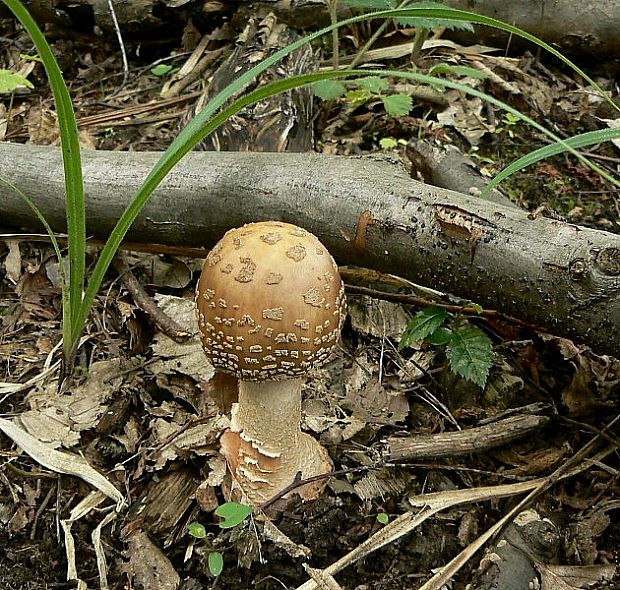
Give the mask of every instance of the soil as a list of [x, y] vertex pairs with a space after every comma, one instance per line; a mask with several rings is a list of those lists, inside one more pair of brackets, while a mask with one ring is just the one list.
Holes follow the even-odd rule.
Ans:
[[[324, 443], [338, 471], [320, 499], [302, 503], [295, 495], [271, 512], [273, 522], [286, 539], [271, 532], [259, 515], [232, 529], [221, 529], [214, 508], [225, 502], [214, 416], [227, 414], [231, 388], [195, 370], [159, 331], [114, 271], [110, 271], [93, 310], [74, 374], [63, 393], [56, 392], [57, 374], [18, 391], [0, 388], [0, 410], [4, 417], [37, 420], [38, 428], [51, 424], [48, 442], [84, 457], [126, 495], [129, 507], [101, 531], [110, 590], [146, 588], [294, 589], [309, 579], [303, 564], [325, 569], [412, 508], [408, 500], [418, 494], [521, 482], [552, 474], [598, 435], [596, 452], [612, 444], [616, 450], [584, 470], [543, 490], [527, 507], [552, 523], [556, 534], [542, 549], [526, 542], [524, 552], [547, 566], [588, 566], [587, 588], [620, 588], [612, 570], [620, 558], [618, 424], [600, 433], [617, 415], [620, 392], [620, 362], [562, 340], [499, 322], [475, 321], [494, 342], [493, 368], [485, 390], [451, 372], [443, 348], [426, 343], [398, 350], [398, 339], [415, 309], [364, 297], [350, 297], [350, 313], [340, 349], [328, 366], [313, 376], [305, 389], [305, 427]], [[167, 40], [132, 39], [126, 43], [129, 65], [126, 82], [116, 39], [82, 33], [64, 34], [50, 26], [47, 31], [73, 95], [84, 147], [136, 151], [165, 149], [191, 111], [193, 101], [234, 43], [239, 32], [225, 27], [199, 32], [213, 35], [208, 47], [223, 54], [173, 102], [135, 115], [131, 108], [161, 101], [161, 87], [190, 55], [189, 35]], [[67, 581], [67, 558], [61, 522], [92, 489], [81, 480], [45, 469], [2, 434], [0, 438], [0, 589], [13, 590], [79, 588], [77, 580]], [[487, 119], [489, 130], [478, 137], [464, 105], [450, 122], [440, 117], [443, 107], [420, 100], [406, 117], [388, 117], [377, 99], [358, 104], [345, 99], [315, 105], [315, 143], [324, 153], [376, 153], [383, 138], [394, 138], [398, 153], [412, 136], [468, 153], [489, 175], [543, 143], [525, 124], [502, 120], [500, 112]], [[0, 239], [0, 352], [3, 384], [22, 384], [42, 373], [47, 359], [59, 359], [61, 297], [53, 249], [44, 241], [21, 239], [12, 243]], [[510, 510], [522, 495], [448, 508], [410, 532], [345, 568], [334, 577], [344, 589], [416, 589]], [[616, 233], [620, 231], [619, 191], [571, 157], [558, 156], [512, 177], [504, 187], [511, 199], [522, 206]], [[542, 63], [528, 55], [487, 62], [520, 87], [513, 96], [499, 95], [532, 117], [569, 136], [602, 125], [595, 112], [601, 104], [584, 104], [583, 85], [555, 63]], [[382, 454], [387, 436], [436, 433], [471, 428], [503, 412], [537, 402], [550, 423], [507, 446], [450, 458], [392, 463]], [[125, 252], [126, 259], [151, 296], [178, 304], [191, 301], [202, 260], [159, 253]], [[47, 144], [57, 143], [53, 104], [41, 65], [35, 62], [28, 75], [35, 88], [2, 101], [13, 112], [3, 140]], [[112, 509], [108, 501], [73, 523], [78, 576], [92, 589], [101, 583], [91, 533]], [[0, 20], [3, 68], [30, 67], [18, 55], [35, 53], [25, 34], [9, 19]], [[489, 587], [492, 557], [479, 552], [454, 576], [453, 589]], [[593, 150], [597, 163], [618, 175], [618, 149], [608, 144]], [[618, 82], [600, 65], [585, 64], [609, 90]], [[209, 554], [222, 553], [224, 569], [216, 578], [209, 569]], [[343, 52], [353, 52], [352, 39], [369, 33], [358, 28], [343, 38]], [[196, 539], [187, 532], [191, 522], [204, 525], [204, 538]], [[196, 429], [202, 437], [187, 445], [180, 438]], [[71, 405], [88, 401], [88, 417]], [[173, 66], [172, 73], [153, 69], [160, 64]], [[546, 94], [558, 108], [540, 105]], [[385, 332], [385, 316], [394, 325]]]

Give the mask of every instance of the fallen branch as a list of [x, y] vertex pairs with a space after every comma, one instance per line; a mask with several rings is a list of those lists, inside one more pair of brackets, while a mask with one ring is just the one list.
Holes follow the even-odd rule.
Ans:
[[405, 437], [389, 437], [386, 441], [386, 446], [383, 454], [387, 461], [419, 460], [442, 457], [450, 457], [486, 451], [501, 446], [526, 435], [539, 428], [549, 423], [550, 419], [545, 416], [529, 415], [525, 414], [505, 418], [489, 424], [460, 431]]
[[[553, 333], [585, 342], [598, 351], [618, 355], [620, 348], [620, 236], [538, 216], [412, 180], [399, 162], [385, 158], [325, 156], [314, 154], [224, 153], [197, 152], [188, 155], [158, 188], [127, 236], [128, 240], [184, 246], [211, 246], [230, 228], [255, 220], [277, 219], [302, 225], [320, 237], [341, 264], [359, 265], [395, 274], [420, 284], [451, 293], [547, 329]], [[156, 153], [85, 151], [83, 157], [87, 202], [87, 230], [93, 237], [107, 237], [128, 202], [160, 155]], [[63, 168], [58, 148], [0, 144], [0, 173], [33, 198], [55, 230], [65, 231]], [[2, 223], [7, 226], [38, 228], [36, 217], [18, 195], [1, 185]]]

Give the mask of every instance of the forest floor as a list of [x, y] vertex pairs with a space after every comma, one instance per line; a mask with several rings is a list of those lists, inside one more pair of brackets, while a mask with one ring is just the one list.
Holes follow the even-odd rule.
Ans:
[[[135, 289], [115, 270], [110, 270], [94, 306], [78, 356], [74, 378], [65, 392], [57, 393], [61, 308], [58, 262], [45, 238], [19, 237], [13, 228], [0, 228], [0, 413], [46, 445], [84, 458], [119, 489], [129, 505], [116, 513], [112, 502], [102, 497], [81, 515], [71, 513], [93, 490], [85, 481], [45, 468], [3, 434], [0, 438], [0, 589], [13, 590], [81, 587], [75, 580], [67, 582], [67, 562], [75, 560], [78, 576], [90, 588], [100, 588], [101, 554], [105, 555], [108, 588], [261, 589], [297, 588], [312, 576], [323, 576], [322, 588], [337, 588], [336, 581], [319, 572], [343, 557], [351, 561], [333, 576], [344, 589], [417, 589], [460, 553], [472, 552], [446, 588], [519, 588], [536, 576], [544, 589], [617, 588], [620, 556], [619, 438], [620, 362], [575, 343], [518, 326], [482, 318], [469, 320], [492, 338], [493, 365], [485, 389], [451, 373], [444, 348], [424, 341], [400, 350], [397, 344], [416, 308], [367, 296], [349, 295], [349, 315], [339, 349], [326, 368], [316, 372], [304, 387], [304, 428], [323, 443], [338, 470], [319, 499], [303, 503], [294, 495], [267, 521], [259, 514], [232, 529], [221, 529], [213, 510], [226, 501], [221, 487], [226, 467], [217, 447], [234, 394], [234, 383], [213, 377], [196, 336], [181, 345], [159, 330], [134, 297]], [[116, 38], [50, 28], [47, 32], [70, 87], [84, 148], [103, 150], [165, 150], [232, 49], [241, 32], [221, 23], [163, 38], [125, 39], [129, 67], [125, 75]], [[414, 96], [413, 108], [405, 116], [389, 117], [379, 99], [359, 92], [327, 103], [314, 99], [310, 141], [316, 152], [348, 155], [388, 152], [401, 158], [417, 179], [426, 175], [410, 161], [412, 139], [467, 156], [482, 174], [490, 176], [518, 157], [545, 144], [541, 135], [523, 123], [454, 90], [425, 101], [418, 88], [394, 82], [394, 91]], [[563, 137], [603, 127], [611, 116], [601, 98], [555, 61], [478, 46], [467, 49], [453, 42], [438, 42], [423, 51], [418, 67], [427, 68], [438, 62], [473, 67], [487, 76], [461, 80], [502, 99]], [[609, 232], [620, 232], [620, 192], [571, 156], [558, 156], [516, 174], [502, 187], [516, 205]], [[35, 53], [27, 35], [9, 19], [0, 20], [1, 66], [28, 76], [35, 88], [1, 98], [10, 122], [0, 126], [1, 140], [46, 145], [59, 143], [54, 109], [42, 65], [19, 56]], [[193, 292], [203, 259], [146, 246], [122, 253], [124, 261], [164, 312], [194, 334]], [[526, 436], [494, 449], [483, 436], [475, 450], [451, 456], [392, 461], [385, 453], [387, 437], [465, 431], [511, 415], [532, 413], [545, 419]], [[202, 38], [212, 58], [194, 81], [171, 91], [175, 77]], [[588, 74], [618, 96], [618, 65], [599, 61], [581, 64]], [[420, 511], [418, 495], [442, 491], [446, 507], [414, 525], [402, 517]], [[475, 543], [528, 494], [496, 486], [529, 482], [535, 493], [487, 543]], [[596, 162], [618, 178], [620, 157], [617, 146], [605, 143], [588, 152]], [[379, 43], [390, 48], [411, 40], [402, 30], [388, 29]], [[342, 36], [342, 53], [353, 52], [364, 31], [357, 29]], [[491, 486], [475, 503], [459, 500], [453, 492]], [[209, 570], [209, 555], [223, 554], [225, 568], [217, 578]], [[191, 523], [204, 525], [203, 540], [187, 533]], [[388, 58], [390, 67], [406, 67], [407, 56]], [[316, 46], [315, 56], [329, 58], [329, 48]], [[364, 556], [355, 553], [363, 542], [373, 545]], [[92, 533], [105, 518], [100, 540]], [[98, 250], [89, 248], [89, 264]], [[464, 321], [450, 316], [449, 325]]]

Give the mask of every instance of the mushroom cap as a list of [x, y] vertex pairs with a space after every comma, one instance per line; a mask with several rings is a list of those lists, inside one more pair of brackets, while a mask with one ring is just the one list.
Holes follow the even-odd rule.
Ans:
[[302, 377], [310, 369], [322, 365], [336, 345], [346, 313], [344, 287], [335, 262], [327, 250], [313, 234], [297, 226], [287, 223], [270, 221], [253, 223], [228, 231], [207, 256], [196, 291], [199, 327], [206, 356], [215, 368], [233, 374], [240, 379], [249, 381], [276, 380]]

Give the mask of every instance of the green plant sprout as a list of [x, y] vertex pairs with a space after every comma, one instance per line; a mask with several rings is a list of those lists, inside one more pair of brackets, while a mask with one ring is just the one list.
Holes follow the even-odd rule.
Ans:
[[399, 146], [399, 145], [403, 146], [407, 146], [407, 141], [403, 139], [396, 139], [392, 137], [384, 137], [379, 140], [380, 147], [384, 150], [388, 150], [393, 149]]
[[[618, 110], [620, 109], [596, 83], [571, 61], [549, 45], [523, 30], [492, 18], [450, 8], [429, 8], [422, 5], [388, 10], [353, 16], [314, 32], [274, 53], [234, 80], [202, 109], [163, 153], [119, 219], [101, 251], [88, 281], [86, 277], [86, 218], [81, 159], [75, 115], [66, 84], [49, 44], [29, 12], [19, 0], [2, 0], [28, 32], [45, 67], [54, 99], [59, 125], [65, 182], [66, 223], [68, 236], [68, 261], [60, 257], [63, 299], [62, 322], [63, 344], [63, 360], [59, 386], [71, 374], [80, 341], [93, 302], [98, 293], [106, 272], [127, 232], [155, 189], [178, 162], [198, 143], [244, 107], [283, 92], [323, 80], [373, 76], [406, 78], [427, 84], [437, 84], [461, 90], [482, 98], [517, 116], [539, 130], [607, 179], [615, 183], [620, 183], [578, 153], [573, 146], [502, 102], [460, 84], [432, 76], [388, 70], [343, 70], [324, 72], [286, 78], [243, 95], [244, 88], [264, 71], [298, 48], [342, 27], [374, 19], [441, 19], [450, 23], [476, 23], [494, 27], [533, 42], [567, 64]], [[35, 202], [28, 202], [39, 217]], [[52, 238], [51, 227], [44, 225]]]
[[382, 512], [377, 514], [376, 519], [379, 523], [383, 525], [387, 525], [388, 524], [390, 519], [388, 514], [384, 512]]
[[151, 74], [157, 77], [163, 77], [169, 74], [178, 69], [173, 66], [169, 64], [159, 64], [150, 69]]
[[[386, 78], [375, 76], [370, 76], [345, 83], [338, 80], [330, 80], [313, 84], [313, 92], [322, 99], [332, 99], [344, 97], [347, 104], [354, 109], [372, 100], [381, 100], [387, 114], [393, 117], [399, 117], [407, 115], [412, 107], [412, 98], [406, 94], [388, 94], [389, 84]], [[353, 89], [347, 91], [347, 86]]]
[[[223, 519], [217, 525], [222, 529], [230, 529], [242, 525], [253, 512], [252, 508], [244, 504], [233, 502], [228, 502], [218, 506], [214, 513]], [[219, 551], [213, 550], [208, 553], [207, 565], [210, 573], [215, 577], [219, 576], [223, 570], [224, 566], [224, 561], [223, 554]], [[208, 534], [205, 527], [201, 523], [193, 522], [188, 525], [188, 534], [196, 539], [203, 540], [207, 538]]]
[[6, 94], [15, 92], [19, 87], [34, 88], [33, 84], [25, 77], [19, 74], [6, 69], [0, 69], [0, 94]]
[[[484, 388], [492, 365], [492, 342], [482, 330], [474, 326], [468, 325], [461, 325], [462, 316], [455, 316], [442, 309], [435, 307], [429, 307], [417, 313], [410, 321], [399, 343], [399, 350], [403, 350], [416, 342], [425, 340], [434, 345], [445, 347], [446, 354], [452, 371]], [[453, 319], [451, 328], [444, 325], [449, 318]], [[479, 306], [473, 306], [479, 313], [483, 310]]]
[[502, 126], [496, 128], [496, 132], [499, 133], [506, 131], [510, 138], [513, 139], [515, 136], [514, 129], [521, 121], [519, 118], [510, 113], [506, 113], [501, 117]]

